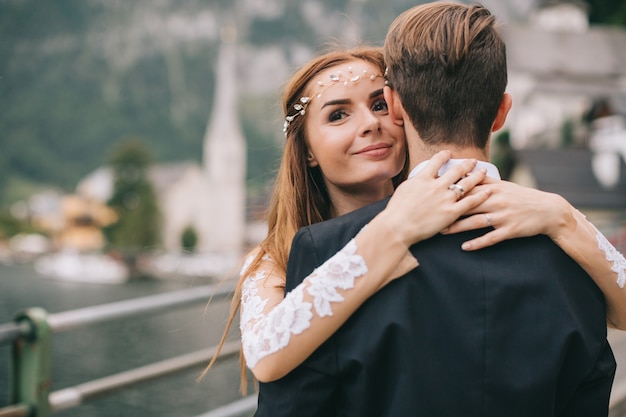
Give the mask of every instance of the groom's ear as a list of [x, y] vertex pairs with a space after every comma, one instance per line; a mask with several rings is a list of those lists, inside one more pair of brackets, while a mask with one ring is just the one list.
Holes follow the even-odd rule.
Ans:
[[385, 86], [383, 90], [383, 95], [388, 107], [389, 114], [394, 124], [401, 126], [405, 125], [403, 115], [404, 113], [402, 105], [400, 101], [397, 93], [388, 86]]
[[502, 100], [499, 107], [497, 115], [492, 126], [491, 132], [494, 132], [502, 128], [506, 120], [508, 114], [512, 106], [512, 98], [510, 94], [504, 93]]

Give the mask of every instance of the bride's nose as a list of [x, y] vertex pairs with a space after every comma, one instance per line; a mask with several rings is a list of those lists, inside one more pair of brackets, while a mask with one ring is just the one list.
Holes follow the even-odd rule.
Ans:
[[367, 112], [363, 112], [361, 119], [360, 134], [363, 136], [376, 132], [380, 131], [380, 121], [378, 117], [370, 111], [365, 111]]

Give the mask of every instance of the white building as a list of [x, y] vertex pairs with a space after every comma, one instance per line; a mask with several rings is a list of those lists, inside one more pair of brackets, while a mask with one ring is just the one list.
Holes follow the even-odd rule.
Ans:
[[510, 143], [515, 151], [516, 165], [512, 180], [541, 190], [558, 193], [579, 209], [623, 250], [626, 246], [626, 220], [626, 46], [626, 29], [615, 27], [589, 25], [586, 2], [577, 0], [542, 0], [527, 23], [512, 23], [502, 25], [502, 33], [506, 42], [509, 78], [508, 92], [512, 95], [513, 105], [505, 127], [510, 133]]
[[611, 99], [619, 107], [626, 102], [626, 33], [622, 27], [589, 26], [586, 3], [578, 0], [563, 1], [548, 0], [540, 2], [539, 7], [527, 24], [511, 23], [502, 25], [502, 32], [506, 42], [509, 78], [508, 90], [513, 96], [513, 107], [509, 115], [506, 127], [510, 130], [511, 144], [516, 149], [540, 146], [553, 148], [561, 145], [563, 123], [579, 120], [589, 109], [594, 101], [601, 98]]
[[[239, 254], [244, 247], [246, 226], [245, 217], [245, 195], [246, 142], [239, 125], [237, 97], [237, 48], [233, 37], [225, 32], [216, 64], [216, 89], [212, 114], [209, 119], [204, 139], [204, 156], [202, 165], [192, 162], [157, 164], [149, 168], [148, 177], [155, 189], [162, 217], [162, 243], [165, 251], [176, 252], [181, 250], [181, 236], [186, 227], [192, 227], [198, 235], [197, 252], [205, 253]], [[106, 202], [113, 193], [113, 176], [110, 168], [102, 167], [95, 171], [80, 182], [77, 188], [78, 193]]]

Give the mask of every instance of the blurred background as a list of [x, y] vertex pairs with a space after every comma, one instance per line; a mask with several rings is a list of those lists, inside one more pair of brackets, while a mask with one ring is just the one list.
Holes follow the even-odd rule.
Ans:
[[[59, 0], [44, 2], [29, 0], [0, 0], [0, 323], [10, 321], [17, 310], [34, 305], [57, 311], [213, 282], [231, 273], [244, 252], [263, 238], [265, 229], [263, 218], [283, 141], [280, 92], [290, 73], [333, 42], [348, 46], [365, 43], [381, 45], [390, 22], [401, 12], [420, 2], [401, 0], [305, 0], [294, 2], [283, 0]], [[617, 0], [484, 0], [499, 20], [508, 48], [509, 88], [514, 103], [505, 128], [493, 138], [492, 158], [507, 179], [562, 195], [589, 217], [623, 253], [626, 245], [626, 2]], [[205, 319], [198, 326], [184, 325], [196, 338], [197, 346], [209, 346], [208, 333], [217, 338], [223, 319], [210, 325]], [[181, 322], [170, 326], [152, 326], [166, 338]], [[110, 411], [83, 410], [75, 415], [120, 415]], [[185, 320], [189, 323], [203, 315], [194, 309]], [[228, 388], [236, 396], [236, 370]], [[130, 349], [106, 347], [99, 355]], [[203, 399], [183, 401], [207, 406]], [[117, 355], [110, 362], [117, 363], [128, 355]], [[158, 415], [156, 406], [144, 415]], [[126, 331], [115, 329], [110, 338]], [[144, 354], [145, 346], [134, 344]]]
[[[280, 94], [284, 82], [297, 67], [333, 42], [349, 46], [360, 42], [381, 44], [390, 21], [415, 2], [396, 0], [385, 3], [365, 0], [287, 2], [278, 0], [184, 1], [60, 0], [43, 4], [27, 0], [1, 0], [0, 9], [0, 252], [4, 258], [26, 257], [51, 251], [106, 252], [121, 257], [134, 269], [138, 252], [162, 252], [160, 269], [166, 268], [165, 253], [219, 252], [229, 259], [264, 236], [262, 219], [282, 144]], [[508, 46], [509, 88], [515, 103], [505, 129], [494, 138], [493, 158], [507, 178], [561, 194], [592, 217], [619, 245], [626, 201], [624, 178], [626, 89], [626, 5], [619, 1], [493, 1], [484, 2], [498, 17]], [[41, 268], [55, 268], [50, 262]]]

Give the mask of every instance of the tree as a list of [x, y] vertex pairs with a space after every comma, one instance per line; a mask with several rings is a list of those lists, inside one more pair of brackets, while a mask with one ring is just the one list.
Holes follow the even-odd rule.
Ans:
[[503, 179], [508, 180], [510, 179], [516, 164], [515, 154], [513, 149], [510, 144], [510, 132], [507, 130], [503, 130], [493, 138], [491, 145], [491, 162], [497, 166]]
[[593, 24], [605, 24], [626, 27], [626, 3], [621, 1], [613, 0], [588, 0], [590, 21]]
[[108, 205], [114, 209], [118, 216], [118, 221], [105, 229], [109, 244], [116, 249], [123, 253], [132, 254], [152, 249], [160, 243], [160, 216], [156, 196], [153, 188], [147, 177], [147, 173], [151, 162], [151, 158], [145, 146], [139, 140], [127, 140], [119, 144], [114, 150], [109, 162], [113, 171], [114, 181], [114, 190]]
[[181, 246], [184, 251], [191, 253], [195, 252], [198, 240], [198, 236], [196, 231], [193, 226], [189, 225], [183, 231], [181, 235]]

